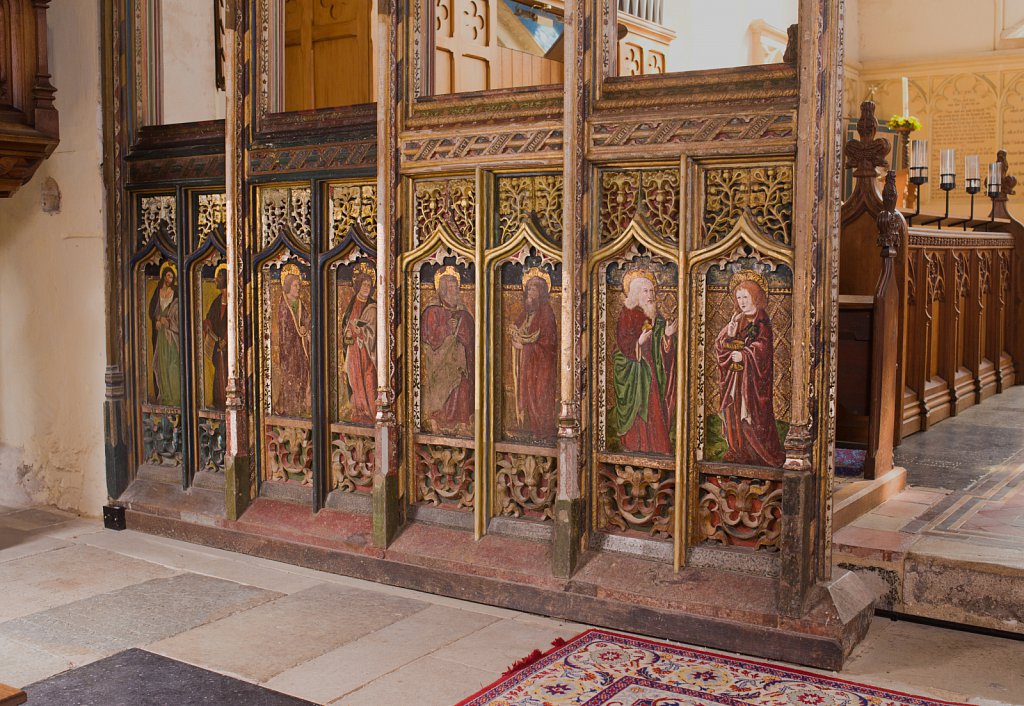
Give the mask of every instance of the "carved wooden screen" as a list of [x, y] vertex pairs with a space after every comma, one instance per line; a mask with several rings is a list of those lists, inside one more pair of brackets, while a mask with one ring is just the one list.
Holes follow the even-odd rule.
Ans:
[[177, 193], [145, 194], [136, 195], [136, 251], [132, 259], [132, 357], [135, 366], [134, 391], [138, 411], [137, 466], [174, 468], [185, 485], [191, 483], [197, 472], [222, 473], [224, 458], [224, 405], [226, 318], [223, 295], [226, 284], [224, 253], [224, 194], [207, 190], [180, 189]]
[[[701, 198], [700, 220], [689, 242], [690, 332], [690, 394], [689, 465], [691, 561], [697, 564], [728, 565], [761, 573], [777, 573], [782, 534], [784, 445], [792, 423], [793, 257], [792, 215], [794, 166], [790, 161], [754, 162], [745, 160], [725, 163], [714, 161], [692, 164], [691, 171], [698, 181]], [[721, 547], [774, 554], [757, 560], [737, 554], [714, 554], [710, 549]]]
[[184, 357], [181, 349], [182, 291], [179, 279], [180, 256], [178, 222], [178, 201], [175, 193], [140, 195], [136, 197], [135, 255], [132, 259], [132, 349], [135, 374], [134, 386], [139, 434], [137, 438], [137, 464], [178, 468], [184, 474], [184, 440], [182, 406], [184, 383], [183, 369]]
[[363, 182], [343, 182], [328, 185], [328, 222], [326, 252], [321, 256], [319, 270], [325, 284], [324, 290], [327, 355], [326, 362], [326, 405], [329, 428], [329, 474], [328, 489], [365, 495], [372, 491], [375, 448], [374, 429], [377, 389], [377, 303], [375, 243], [377, 235], [376, 212], [376, 186]]
[[[680, 176], [678, 166], [649, 169], [606, 169], [599, 172], [598, 216], [591, 260], [593, 302], [592, 325], [592, 360], [596, 378], [591, 393], [596, 432], [593, 437], [594, 469], [591, 491], [592, 518], [595, 530], [605, 535], [667, 539], [678, 536], [678, 456], [680, 395], [680, 308], [679, 289]], [[672, 557], [671, 543], [649, 551]]]
[[313, 344], [312, 331], [311, 252], [313, 232], [310, 185], [293, 184], [262, 187], [258, 190], [259, 238], [254, 264], [256, 297], [258, 361], [257, 376], [259, 405], [258, 424], [261, 453], [261, 476], [264, 483], [278, 483], [311, 487], [313, 482], [312, 365]]

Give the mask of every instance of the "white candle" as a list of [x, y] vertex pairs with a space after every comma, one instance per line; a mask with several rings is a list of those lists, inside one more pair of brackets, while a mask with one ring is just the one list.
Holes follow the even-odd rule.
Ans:
[[970, 180], [980, 180], [980, 161], [978, 155], [970, 155], [965, 158], [965, 179]]
[[911, 143], [911, 168], [922, 168], [927, 167], [928, 140], [913, 140]]
[[909, 116], [909, 82], [908, 77], [903, 76], [901, 80], [902, 82], [902, 117], [906, 117]]
[[1000, 162], [990, 163], [988, 183], [988, 190], [990, 194], [999, 194], [1001, 189], [1002, 174]]
[[943, 149], [940, 154], [940, 174], [945, 175], [955, 175], [955, 149]]

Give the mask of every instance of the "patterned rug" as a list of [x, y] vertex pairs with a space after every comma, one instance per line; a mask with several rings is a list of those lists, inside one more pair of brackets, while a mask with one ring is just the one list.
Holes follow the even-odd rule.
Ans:
[[761, 706], [926, 706], [951, 703], [919, 697], [806, 672], [598, 630], [590, 630], [566, 642], [556, 641], [554, 648], [542, 656], [539, 651], [513, 666], [502, 679], [461, 702], [457, 706], [668, 706], [698, 705]]

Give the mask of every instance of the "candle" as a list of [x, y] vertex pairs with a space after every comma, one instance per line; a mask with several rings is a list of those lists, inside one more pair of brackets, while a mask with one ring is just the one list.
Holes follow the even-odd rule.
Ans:
[[928, 140], [913, 140], [911, 143], [911, 168], [923, 168], [927, 167]]
[[955, 149], [943, 149], [940, 153], [940, 174], [945, 175], [955, 175]]
[[978, 155], [970, 155], [965, 158], [965, 179], [975, 181], [980, 180], [980, 161]]
[[903, 76], [901, 80], [902, 82], [902, 117], [906, 117], [909, 116], [909, 82], [908, 77]]
[[1001, 185], [1002, 177], [1001, 164], [998, 162], [992, 162], [989, 167], [988, 190], [989, 195], [993, 197], [998, 196], [1001, 191]]

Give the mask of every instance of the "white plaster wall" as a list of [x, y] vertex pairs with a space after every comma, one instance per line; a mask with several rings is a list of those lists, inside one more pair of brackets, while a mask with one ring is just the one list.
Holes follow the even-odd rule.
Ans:
[[677, 32], [677, 38], [670, 47], [666, 59], [666, 71], [671, 72], [742, 66], [750, 63], [750, 24], [759, 18], [784, 32], [789, 25], [797, 22], [797, 0], [728, 0], [724, 2], [710, 3], [705, 0], [667, 0], [664, 7], [664, 24]]
[[168, 124], [217, 119], [224, 119], [226, 110], [225, 93], [216, 89], [213, 3], [208, 0], [160, 0], [161, 64], [163, 123]]
[[[75, 0], [52, 4], [48, 12], [50, 66], [60, 121], [60, 144], [27, 185], [9, 199], [0, 200], [0, 504], [33, 502], [50, 504], [96, 516], [106, 499], [104, 464], [102, 410], [105, 357], [104, 334], [103, 188], [101, 175], [102, 147], [100, 76], [99, 0]], [[40, 189], [47, 176], [56, 179], [64, 198], [60, 213], [46, 215], [40, 208]]]
[[988, 52], [995, 50], [998, 17], [1001, 27], [1004, 19], [1009, 22], [1024, 17], [1024, 8], [1021, 0], [866, 0], [859, 0], [859, 60], [863, 63], [930, 59]]

